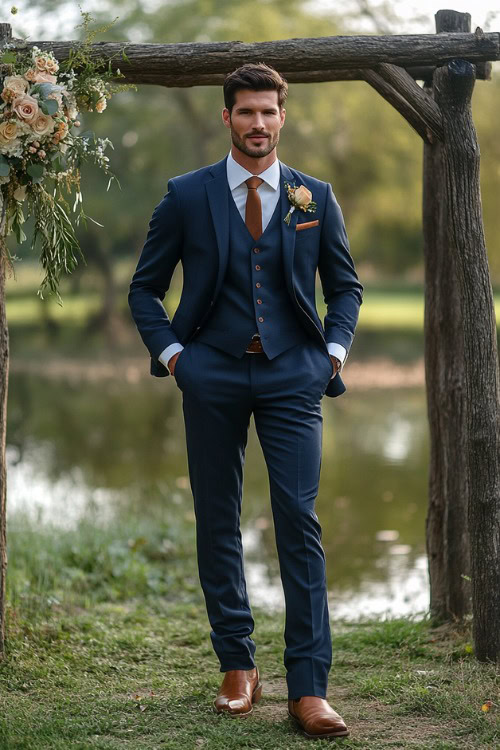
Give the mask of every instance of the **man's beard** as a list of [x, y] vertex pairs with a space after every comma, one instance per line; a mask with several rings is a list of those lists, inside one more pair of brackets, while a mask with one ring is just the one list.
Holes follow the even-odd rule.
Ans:
[[[251, 150], [248, 146], [245, 139], [241, 139], [231, 126], [230, 130], [232, 142], [238, 149], [246, 155], [253, 158], [261, 158], [269, 154], [277, 145], [279, 141], [279, 131], [274, 138], [266, 133], [267, 139], [267, 143], [259, 147], [255, 147]], [[252, 135], [257, 135], [257, 133], [252, 133]]]

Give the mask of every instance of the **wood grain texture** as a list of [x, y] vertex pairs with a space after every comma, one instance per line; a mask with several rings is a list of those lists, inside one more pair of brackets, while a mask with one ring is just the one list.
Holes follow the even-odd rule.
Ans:
[[[471, 111], [471, 99], [475, 81], [474, 66], [466, 60], [458, 59], [437, 70], [434, 81], [435, 98], [443, 117], [443, 193], [445, 201], [446, 231], [453, 253], [462, 323], [463, 359], [458, 371], [462, 389], [459, 407], [465, 416], [465, 429], [453, 437], [461, 444], [459, 455], [455, 455], [455, 468], [460, 471], [460, 457], [466, 468], [474, 640], [476, 657], [480, 660], [500, 661], [500, 382], [495, 314], [484, 232], [480, 188], [480, 151]], [[449, 497], [448, 515], [453, 514], [454, 536], [457, 540], [465, 507], [462, 496]], [[438, 20], [445, 23], [452, 11], [439, 11]], [[451, 572], [460, 576], [460, 568]]]
[[[497, 31], [484, 34], [466, 33], [377, 36], [340, 36], [286, 39], [266, 42], [244, 43], [239, 41], [160, 44], [143, 44], [100, 42], [91, 45], [92, 55], [110, 60], [113, 71], [118, 68], [126, 75], [135, 75], [137, 83], [140, 75], [174, 77], [227, 73], [244, 63], [264, 61], [280, 70], [299, 72], [369, 68], [385, 62], [402, 67], [442, 65], [451, 60], [459, 57], [475, 62], [486, 62], [500, 59], [500, 35]], [[67, 59], [71, 48], [81, 45], [78, 41], [35, 41], [22, 43], [29, 47], [35, 45], [44, 50], [51, 49], [59, 61]], [[125, 50], [128, 61], [122, 57]]]

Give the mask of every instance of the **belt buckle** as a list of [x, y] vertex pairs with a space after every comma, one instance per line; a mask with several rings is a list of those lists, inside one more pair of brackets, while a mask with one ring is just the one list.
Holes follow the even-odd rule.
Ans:
[[[262, 347], [261, 338], [260, 334], [257, 333], [252, 336], [252, 338], [248, 348], [246, 349], [246, 353], [254, 354], [261, 353], [264, 351]], [[254, 344], [257, 345], [261, 348], [255, 349], [249, 348]]]

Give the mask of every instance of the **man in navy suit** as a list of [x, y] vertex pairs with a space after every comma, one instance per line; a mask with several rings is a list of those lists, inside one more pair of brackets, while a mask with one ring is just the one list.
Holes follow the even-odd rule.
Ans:
[[[231, 152], [218, 163], [169, 179], [168, 191], [153, 212], [147, 237], [127, 296], [133, 317], [151, 357], [151, 374], [159, 377], [171, 374], [182, 392], [190, 478], [196, 518], [198, 568], [211, 628], [211, 638], [224, 678], [214, 703], [216, 711], [235, 717], [247, 716], [261, 696], [262, 686], [255, 660], [254, 623], [246, 590], [240, 529], [243, 463], [250, 417], [252, 412], [269, 473], [271, 502], [286, 609], [284, 665], [286, 669], [289, 713], [308, 737], [347, 736], [346, 724], [325, 699], [332, 655], [324, 555], [319, 521], [314, 509], [320, 474], [322, 430], [321, 398], [325, 395], [336, 397], [346, 390], [340, 375], [353, 339], [363, 292], [352, 259], [342, 213], [330, 185], [279, 162], [276, 149], [285, 119], [286, 81], [271, 67], [261, 63], [243, 65], [225, 78], [223, 120], [231, 135]], [[162, 303], [178, 261], [183, 267], [183, 295], [171, 321]], [[315, 307], [316, 270], [320, 276], [327, 312], [322, 324]]]

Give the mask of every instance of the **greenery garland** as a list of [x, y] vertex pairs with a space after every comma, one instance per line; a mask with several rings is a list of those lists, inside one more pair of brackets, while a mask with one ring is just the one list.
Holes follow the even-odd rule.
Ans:
[[[106, 147], [114, 147], [108, 138], [98, 138], [92, 131], [80, 132], [79, 110], [103, 112], [112, 93], [137, 87], [133, 84], [115, 84], [112, 79], [125, 76], [111, 68], [111, 59], [96, 57], [91, 48], [94, 36], [109, 29], [112, 24], [91, 30], [92, 15], [81, 10], [84, 38], [77, 48], [72, 48], [67, 60], [60, 63], [51, 51], [42, 50], [35, 46], [27, 50], [24, 42], [8, 42], [0, 48], [0, 262], [7, 262], [10, 272], [14, 273], [13, 261], [19, 259], [10, 254], [5, 240], [8, 235], [14, 234], [19, 245], [27, 239], [22, 227], [27, 218], [33, 214], [35, 221], [31, 247], [35, 253], [39, 247], [39, 258], [45, 274], [37, 293], [43, 300], [43, 292], [48, 288], [62, 302], [58, 289], [62, 273], [72, 273], [78, 262], [78, 255], [85, 262], [70, 215], [76, 212], [75, 225], [88, 219], [102, 226], [84, 212], [81, 188], [81, 165], [86, 162], [94, 162], [109, 178], [107, 190], [113, 180], [119, 181], [109, 168], [109, 159], [105, 154]], [[67, 199], [74, 191], [75, 197], [72, 210]], [[122, 49], [122, 59], [128, 59]]]

